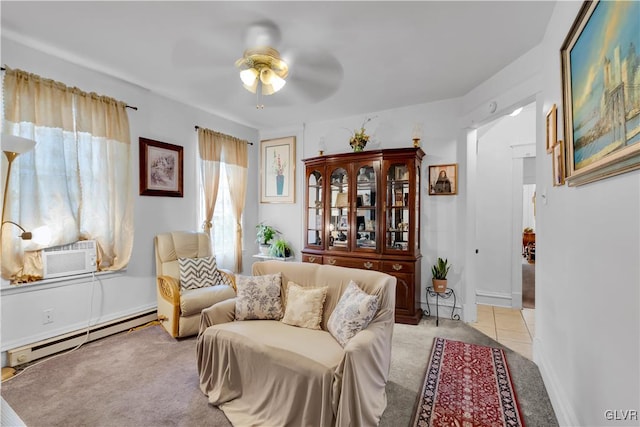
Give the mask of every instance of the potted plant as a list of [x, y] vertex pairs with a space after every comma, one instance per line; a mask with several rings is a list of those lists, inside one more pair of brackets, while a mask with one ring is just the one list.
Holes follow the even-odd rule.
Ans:
[[269, 253], [270, 247], [271, 242], [276, 235], [278, 233], [276, 229], [271, 226], [267, 225], [263, 223], [259, 223], [256, 227], [257, 231], [257, 238], [256, 240], [260, 247], [260, 253], [266, 255]]
[[286, 240], [281, 237], [273, 242], [270, 248], [269, 255], [276, 257], [285, 258], [291, 256], [292, 250], [290, 246]]
[[433, 265], [431, 270], [433, 278], [432, 279], [433, 287], [435, 292], [442, 293], [446, 291], [447, 287], [447, 275], [451, 265], [449, 264], [447, 259], [438, 258], [437, 263]]

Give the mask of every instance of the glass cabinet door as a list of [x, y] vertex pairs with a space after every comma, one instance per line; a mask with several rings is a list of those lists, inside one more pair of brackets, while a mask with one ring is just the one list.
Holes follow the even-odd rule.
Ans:
[[410, 186], [409, 169], [407, 164], [402, 163], [400, 164], [391, 164], [387, 170], [386, 183], [387, 183], [386, 194], [386, 223], [385, 240], [386, 250], [409, 251], [410, 231], [410, 198]]
[[369, 163], [364, 165], [357, 165], [355, 178], [356, 182], [356, 226], [355, 235], [356, 249], [361, 249], [376, 250], [378, 240], [376, 235], [377, 227], [377, 219], [376, 215], [377, 211], [376, 201], [377, 181], [376, 168]]
[[334, 250], [348, 250], [349, 246], [350, 223], [349, 210], [349, 191], [348, 174], [346, 168], [340, 167], [331, 170], [330, 179], [330, 216], [329, 227], [328, 248]]
[[322, 173], [317, 170], [312, 170], [308, 176], [307, 191], [308, 198], [307, 215], [307, 246], [316, 246], [321, 247], [323, 243], [324, 216], [323, 181]]

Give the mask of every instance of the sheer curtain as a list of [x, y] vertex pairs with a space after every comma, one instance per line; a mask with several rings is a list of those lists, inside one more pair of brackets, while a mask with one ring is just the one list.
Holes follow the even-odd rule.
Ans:
[[226, 141], [223, 150], [225, 154], [225, 166], [231, 202], [235, 223], [235, 260], [234, 271], [238, 272], [242, 270], [242, 226], [241, 221], [245, 203], [247, 180], [247, 169], [248, 161], [247, 142]]
[[[96, 239], [98, 247], [99, 270], [118, 270], [126, 266], [130, 258], [133, 241], [133, 196], [131, 182], [130, 140], [128, 119], [124, 103], [93, 93], [87, 93], [60, 83], [18, 70], [7, 69], [4, 78], [4, 132], [34, 139], [37, 146], [30, 152], [21, 154], [13, 163], [5, 218], [19, 223], [28, 230], [47, 225], [53, 237], [48, 246], [71, 243], [81, 239]], [[10, 232], [7, 227], [2, 234], [2, 276], [16, 282], [42, 278], [42, 265], [39, 247], [30, 241], [21, 241], [14, 229]]]
[[[245, 202], [248, 158], [247, 151], [247, 141], [207, 129], [198, 128], [199, 150], [201, 161], [200, 168], [203, 192], [203, 214], [204, 218], [203, 227], [210, 235], [216, 256], [218, 264], [226, 268], [231, 268], [237, 272], [242, 270], [242, 226], [241, 221]], [[219, 189], [224, 190], [220, 194]]]

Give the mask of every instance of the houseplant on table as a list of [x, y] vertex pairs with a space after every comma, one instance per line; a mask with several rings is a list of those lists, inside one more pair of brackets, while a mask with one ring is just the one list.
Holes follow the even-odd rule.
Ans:
[[261, 254], [265, 255], [269, 254], [271, 242], [278, 233], [276, 229], [271, 226], [267, 225], [263, 223], [256, 224], [257, 234], [257, 238], [256, 240], [259, 245]]
[[290, 246], [287, 241], [283, 238], [279, 238], [273, 242], [270, 248], [269, 254], [274, 257], [284, 258], [288, 257], [292, 255], [292, 250]]
[[439, 257], [435, 265], [433, 265], [431, 270], [433, 278], [432, 277], [433, 288], [435, 292], [442, 293], [446, 291], [447, 287], [447, 275], [450, 268], [452, 264], [449, 264], [447, 259], [443, 259]]

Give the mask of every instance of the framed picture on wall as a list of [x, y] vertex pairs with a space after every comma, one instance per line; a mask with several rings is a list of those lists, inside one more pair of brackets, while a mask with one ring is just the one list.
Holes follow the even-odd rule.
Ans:
[[445, 164], [441, 165], [429, 165], [429, 195], [453, 195], [457, 194], [457, 184], [458, 180], [457, 169], [457, 164]]
[[546, 119], [546, 147], [547, 153], [551, 153], [557, 141], [557, 111], [556, 104], [555, 103], [547, 114]]
[[260, 164], [261, 195], [260, 200], [261, 203], [295, 203], [295, 168], [296, 156], [295, 152], [296, 138], [292, 136], [281, 138], [261, 141]]
[[140, 137], [139, 140], [139, 167], [140, 195], [155, 196], [183, 197], [183, 147]]
[[571, 186], [584, 184], [640, 168], [640, 97], [637, 90], [640, 77], [638, 62], [640, 43], [640, 1], [597, 1], [584, 2], [561, 48], [564, 127], [564, 139], [567, 150], [567, 182]]
[[553, 186], [563, 186], [565, 182], [565, 159], [564, 144], [562, 140], [559, 140], [552, 150], [553, 176]]

